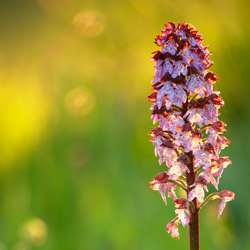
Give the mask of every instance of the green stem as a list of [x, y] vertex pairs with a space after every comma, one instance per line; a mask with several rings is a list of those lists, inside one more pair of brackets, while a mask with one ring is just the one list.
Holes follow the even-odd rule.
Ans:
[[179, 107], [175, 105], [172, 105], [173, 108], [177, 110], [175, 111], [181, 111], [183, 110]]
[[172, 134], [172, 132], [165, 130], [163, 131], [168, 134], [168, 135], [171, 139], [175, 140], [175, 139]]
[[179, 157], [180, 155], [180, 154], [177, 148], [175, 148], [175, 152], [176, 152]]
[[184, 186], [180, 183], [176, 181], [172, 180], [169, 180], [167, 181], [175, 184], [182, 188], [183, 190], [187, 191], [186, 187]]
[[204, 129], [212, 126], [212, 124], [207, 124], [209, 125], [204, 125], [201, 127], [200, 128], [201, 131], [204, 130]]
[[205, 166], [203, 165], [199, 167], [195, 170], [195, 173], [197, 173]]
[[218, 196], [218, 197], [215, 198], [219, 198], [219, 194], [220, 193], [213, 193], [209, 195], [208, 195], [203, 202], [199, 205], [199, 209], [200, 209], [204, 206], [209, 202], [209, 200], [213, 199], [214, 196]]
[[179, 179], [178, 182], [180, 182], [186, 189], [186, 183], [182, 180]]
[[190, 101], [198, 96], [198, 94], [194, 94], [196, 95], [191, 96]]

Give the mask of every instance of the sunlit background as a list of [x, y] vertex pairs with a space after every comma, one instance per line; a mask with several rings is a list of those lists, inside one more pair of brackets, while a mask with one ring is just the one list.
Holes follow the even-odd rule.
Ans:
[[[213, 201], [200, 212], [201, 236], [201, 249], [206, 250], [250, 250], [250, 186], [249, 182], [250, 174], [250, 125], [249, 16], [250, 3], [246, 0], [212, 0], [202, 1], [166, 0], [162, 1], [128, 0], [123, 1], [105, 0], [0, 0], [0, 7], [0, 181], [0, 250], [143, 250], [188, 249], [188, 227], [180, 229], [181, 240], [172, 239], [165, 231], [166, 224], [174, 217], [174, 206], [170, 200], [167, 208], [158, 193], [149, 189], [149, 183], [165, 166], [159, 166], [147, 134], [153, 127], [146, 97], [150, 94], [151, 81], [154, 73], [151, 52], [158, 49], [152, 41], [168, 21], [192, 23], [204, 37], [204, 45], [210, 44], [214, 65], [211, 69], [221, 78], [216, 86], [227, 104], [221, 109], [221, 119], [228, 124], [226, 136], [233, 142], [222, 154], [228, 155], [233, 162], [224, 173], [219, 189], [228, 189], [236, 193], [236, 199], [228, 205], [219, 221], [217, 217], [219, 201]], [[215, 190], [210, 186], [210, 192]]]

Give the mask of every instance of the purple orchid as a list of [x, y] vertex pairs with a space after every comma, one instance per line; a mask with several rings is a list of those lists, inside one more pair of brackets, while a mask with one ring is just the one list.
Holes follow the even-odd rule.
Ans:
[[[220, 151], [229, 145], [230, 141], [223, 136], [226, 124], [219, 120], [219, 114], [218, 110], [224, 103], [219, 92], [213, 89], [213, 85], [218, 81], [217, 75], [207, 69], [214, 63], [209, 59], [210, 53], [207, 47], [202, 46], [202, 36], [198, 34], [196, 30], [185, 23], [180, 23], [176, 26], [170, 21], [156, 38], [155, 42], [161, 49], [155, 52], [152, 58], [155, 63], [155, 75], [152, 82], [152, 93], [148, 97], [151, 105], [153, 123], [159, 123], [157, 127], [150, 132], [151, 140], [155, 146], [155, 154], [159, 156], [159, 164], [166, 163], [166, 170], [157, 175], [155, 179], [150, 182], [150, 188], [159, 191], [166, 205], [167, 203], [165, 194], [168, 190], [168, 196], [173, 198], [177, 209], [175, 210], [177, 217], [167, 225], [167, 232], [171, 233], [173, 238], [179, 238], [178, 225], [179, 221], [184, 226], [189, 224], [190, 235], [199, 232], [198, 215], [199, 209], [216, 196], [223, 200], [219, 206], [219, 217], [227, 202], [234, 199], [234, 192], [224, 191], [206, 196], [205, 191], [208, 192], [207, 186], [210, 182], [217, 189], [223, 171], [231, 162], [227, 157], [219, 157]], [[187, 195], [186, 199], [176, 197], [175, 190], [177, 186], [186, 191]], [[196, 246], [195, 250], [199, 244], [199, 235], [192, 244]]]

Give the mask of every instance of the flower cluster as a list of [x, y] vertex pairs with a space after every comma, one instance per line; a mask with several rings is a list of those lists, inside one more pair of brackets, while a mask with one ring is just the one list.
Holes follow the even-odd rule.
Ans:
[[[219, 207], [219, 216], [221, 215], [226, 203], [234, 198], [234, 194], [229, 191], [222, 191], [205, 198], [205, 191], [208, 192], [207, 184], [211, 183], [218, 190], [219, 180], [223, 171], [231, 162], [227, 157], [219, 157], [221, 150], [228, 146], [230, 141], [221, 134], [225, 131], [226, 124], [218, 119], [219, 114], [218, 109], [225, 104], [218, 92], [213, 88], [213, 84], [218, 80], [217, 76], [207, 69], [214, 63], [209, 59], [210, 53], [207, 47], [202, 47], [202, 36], [198, 34], [194, 28], [190, 28], [187, 23], [179, 23], [177, 28], [174, 23], [169, 22], [161, 34], [157, 36], [155, 42], [161, 49], [153, 53], [152, 59], [156, 62], [152, 88], [153, 93], [148, 96], [151, 105], [153, 124], [158, 123], [158, 127], [154, 128], [149, 134], [153, 137], [151, 140], [155, 146], [155, 155], [159, 157], [159, 164], [165, 162], [167, 167], [166, 171], [158, 174], [154, 180], [150, 182], [150, 188], [159, 191], [166, 205], [168, 203], [165, 194], [168, 191], [168, 197], [172, 196], [176, 205], [176, 217], [167, 226], [167, 232], [171, 232], [173, 237], [179, 237], [178, 228], [178, 222], [182, 222], [183, 227], [189, 223], [189, 216], [192, 209], [199, 210], [209, 199], [220, 198], [222, 201]], [[187, 198], [177, 198], [175, 192], [176, 186], [179, 186], [187, 192]]]

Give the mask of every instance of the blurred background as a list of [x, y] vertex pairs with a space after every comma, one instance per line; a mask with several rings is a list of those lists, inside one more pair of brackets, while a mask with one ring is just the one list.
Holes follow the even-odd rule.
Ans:
[[[204, 45], [209, 44], [214, 64], [211, 70], [218, 74], [220, 80], [216, 85], [226, 104], [221, 110], [221, 120], [228, 124], [226, 137], [233, 142], [221, 155], [228, 155], [233, 162], [224, 173], [220, 186], [220, 190], [227, 189], [236, 192], [236, 199], [228, 205], [219, 221], [217, 217], [219, 201], [213, 201], [200, 211], [201, 237], [201, 250], [215, 249], [250, 250], [250, 183], [250, 165], [248, 157], [250, 153], [250, 125], [249, 16], [249, 0], [218, 0], [200, 1], [169, 0], [163, 1], [127, 0], [123, 1], [105, 0], [0, 0], [0, 6], [0, 150], [0, 250], [143, 250], [188, 249], [188, 227], [180, 229], [180, 240], [173, 239], [165, 231], [166, 224], [174, 217], [174, 206], [170, 200], [166, 208], [158, 192], [150, 190], [148, 181], [154, 179], [157, 173], [164, 170], [164, 166], [159, 166], [147, 133], [154, 127], [150, 118], [149, 104], [146, 97], [150, 94], [151, 81], [154, 73], [151, 52], [157, 50], [154, 39], [168, 21], [179, 22], [185, 21], [193, 24], [204, 37]], [[215, 191], [211, 185], [209, 191]]]

